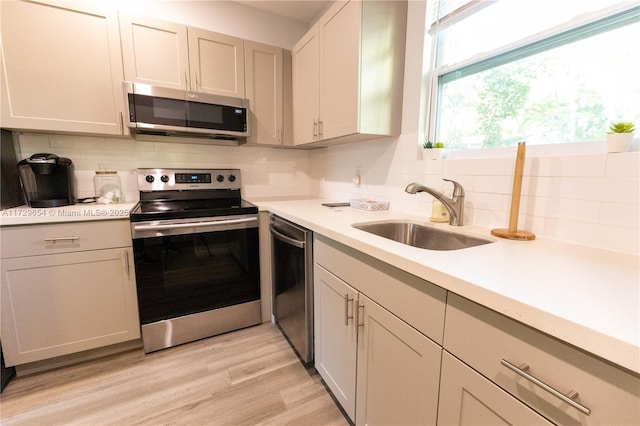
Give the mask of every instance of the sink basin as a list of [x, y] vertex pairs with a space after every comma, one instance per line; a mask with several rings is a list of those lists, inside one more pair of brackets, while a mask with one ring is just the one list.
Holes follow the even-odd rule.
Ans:
[[382, 237], [408, 245], [424, 249], [445, 251], [462, 249], [492, 243], [492, 240], [482, 238], [459, 233], [449, 232], [438, 228], [405, 221], [391, 221], [387, 222], [373, 222], [353, 224], [352, 227]]

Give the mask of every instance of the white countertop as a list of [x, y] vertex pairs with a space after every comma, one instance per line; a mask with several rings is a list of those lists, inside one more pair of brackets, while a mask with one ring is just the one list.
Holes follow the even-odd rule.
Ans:
[[31, 208], [27, 206], [17, 207], [0, 211], [0, 226], [27, 225], [49, 223], [62, 223], [82, 221], [99, 220], [128, 219], [130, 211], [137, 203], [106, 204], [84, 203], [60, 207], [44, 208]]
[[[640, 257], [544, 239], [523, 242], [498, 239], [490, 236], [490, 230], [471, 226], [457, 227], [429, 222], [427, 215], [419, 216], [393, 211], [367, 212], [348, 207], [336, 208], [323, 207], [320, 199], [276, 201], [249, 199], [263, 210], [268, 210], [325, 236], [372, 256], [503, 314], [635, 372], [640, 374]], [[495, 243], [454, 251], [435, 251], [415, 248], [355, 229], [351, 225], [355, 223], [390, 219], [407, 219], [456, 232], [470, 233], [493, 239]]]
[[[249, 198], [262, 211], [270, 211], [323, 235], [381, 260], [526, 324], [635, 372], [640, 374], [640, 257], [544, 239], [526, 242], [504, 240], [491, 237], [488, 229], [471, 226], [457, 227], [429, 222], [427, 217], [391, 211], [368, 212], [347, 207], [331, 208], [321, 206], [322, 200], [305, 197]], [[395, 219], [406, 219], [457, 232], [474, 234], [495, 240], [492, 244], [455, 251], [433, 251], [411, 247], [352, 228], [353, 223]], [[6, 226], [98, 220], [127, 219], [135, 203], [117, 204], [79, 204], [56, 208], [37, 209], [24, 206], [0, 211], [0, 226]]]

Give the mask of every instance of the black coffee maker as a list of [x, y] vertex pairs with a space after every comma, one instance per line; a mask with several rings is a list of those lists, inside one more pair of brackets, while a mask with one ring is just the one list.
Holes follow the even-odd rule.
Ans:
[[18, 163], [20, 179], [27, 203], [31, 207], [56, 207], [74, 204], [75, 194], [73, 165], [70, 159], [47, 153], [38, 153]]

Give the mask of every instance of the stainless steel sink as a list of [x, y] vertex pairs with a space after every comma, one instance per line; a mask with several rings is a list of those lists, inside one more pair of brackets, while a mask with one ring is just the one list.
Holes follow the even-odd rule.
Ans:
[[459, 233], [449, 232], [438, 228], [405, 221], [387, 221], [385, 222], [378, 222], [356, 223], [351, 226], [355, 228], [382, 237], [408, 245], [424, 249], [445, 251], [462, 249], [492, 243], [492, 240], [482, 238]]

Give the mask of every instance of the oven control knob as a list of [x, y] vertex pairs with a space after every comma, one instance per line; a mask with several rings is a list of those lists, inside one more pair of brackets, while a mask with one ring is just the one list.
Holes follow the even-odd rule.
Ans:
[[160, 178], [163, 183], [167, 183], [169, 181], [169, 177], [166, 175], [162, 175], [161, 178]]
[[230, 175], [229, 174], [228, 179], [230, 182], [234, 182], [236, 179], [235, 175]]
[[154, 182], [155, 179], [153, 175], [147, 175], [145, 178], [146, 182], [150, 183]]
[[224, 180], [224, 176], [220, 174], [221, 175], [217, 175], [216, 180], [219, 182], [223, 182]]

